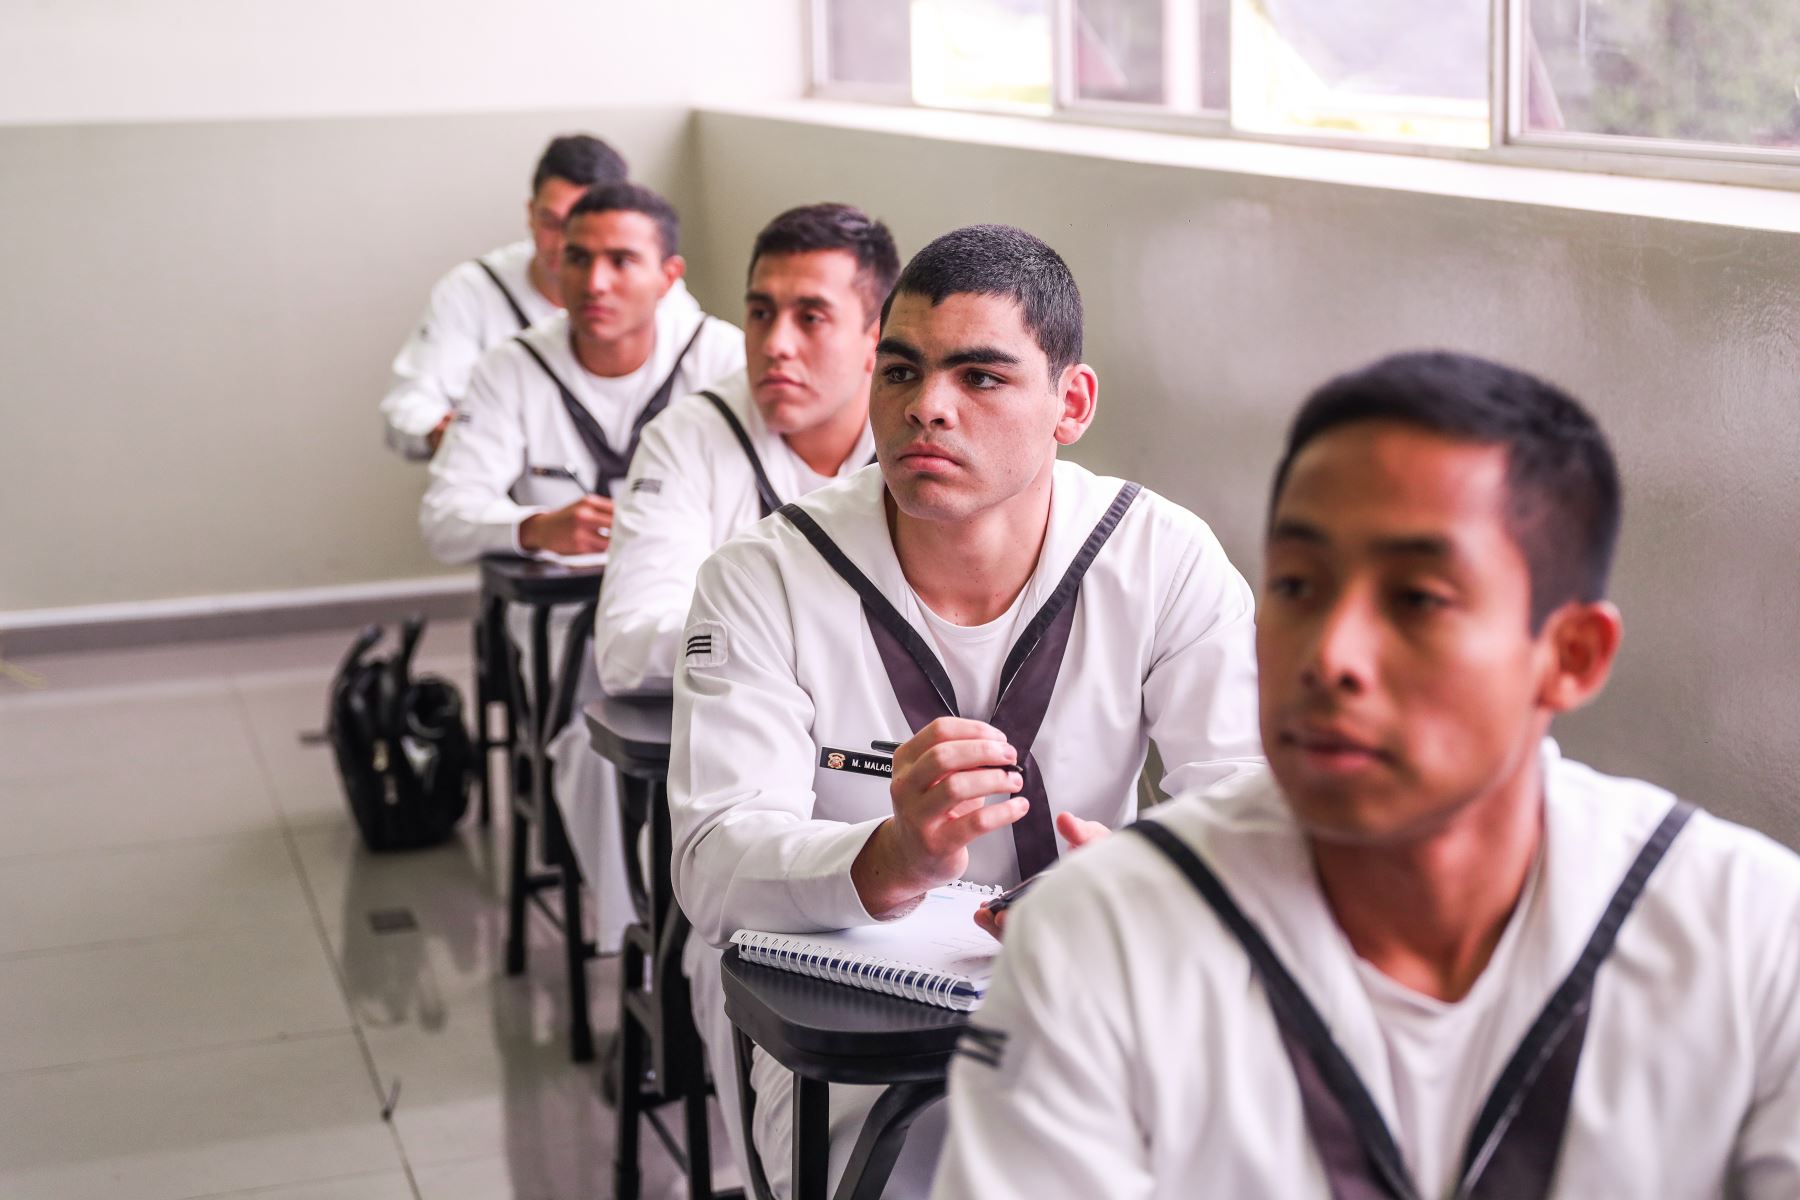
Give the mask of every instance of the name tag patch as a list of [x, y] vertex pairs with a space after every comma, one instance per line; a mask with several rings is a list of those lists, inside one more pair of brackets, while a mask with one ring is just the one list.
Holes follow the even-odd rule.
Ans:
[[722, 623], [714, 621], [698, 621], [686, 629], [683, 655], [686, 665], [691, 668], [721, 667], [729, 661], [728, 644], [726, 630]]
[[847, 771], [883, 777], [891, 777], [893, 769], [892, 758], [866, 752], [823, 747], [820, 754], [819, 766], [825, 769]]
[[661, 479], [644, 477], [633, 481], [630, 488], [632, 494], [658, 495], [662, 491], [663, 483]]

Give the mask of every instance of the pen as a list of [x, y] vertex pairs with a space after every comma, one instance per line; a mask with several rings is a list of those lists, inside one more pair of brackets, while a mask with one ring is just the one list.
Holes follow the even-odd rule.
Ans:
[[1016, 902], [1042, 875], [1040, 874], [1027, 879], [982, 906], [992, 915], [999, 914]]

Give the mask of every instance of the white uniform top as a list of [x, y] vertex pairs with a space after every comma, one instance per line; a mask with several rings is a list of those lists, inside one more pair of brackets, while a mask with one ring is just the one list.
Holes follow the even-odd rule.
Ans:
[[[1144, 838], [1129, 834], [1082, 852], [1012, 913], [999, 973], [974, 1023], [1004, 1039], [996, 1067], [959, 1054], [951, 1068], [950, 1133], [934, 1194], [940, 1200], [1102, 1196], [1124, 1200], [1201, 1195], [1304, 1198], [1329, 1196], [1277, 1026], [1244, 952], [1177, 868]], [[1673, 843], [1600, 969], [1552, 1196], [1684, 1199], [1730, 1195], [1759, 1200], [1800, 1196], [1800, 858], [1760, 835], [1698, 812]], [[1545, 742], [1545, 848], [1498, 953], [1465, 999], [1440, 1005], [1381, 977], [1375, 987], [1325, 906], [1306, 846], [1272, 778], [1265, 773], [1158, 809], [1160, 819], [1200, 853], [1304, 990], [1372, 1095], [1425, 1196], [1446, 1195], [1481, 1103], [1532, 1021], [1575, 961], [1629, 865], [1673, 801], [1665, 791], [1567, 762]], [[1420, 1069], [1421, 1040], [1434, 1044], [1432, 1067]]]
[[[529, 515], [569, 505], [593, 485], [597, 467], [567, 411], [556, 385], [522, 347], [509, 338], [489, 352], [474, 371], [467, 397], [429, 469], [431, 480], [421, 504], [421, 527], [428, 549], [443, 562], [467, 562], [489, 552], [520, 553], [517, 528]], [[597, 421], [609, 444], [622, 453], [629, 443], [632, 425], [667, 376], [703, 319], [705, 326], [682, 362], [672, 395], [682, 396], [744, 367], [743, 334], [734, 325], [702, 315], [696, 303], [684, 294], [684, 303], [671, 305], [667, 296], [656, 311], [656, 344], [640, 370], [615, 379], [597, 377], [579, 364], [572, 347], [566, 314], [557, 313], [522, 335]]]
[[[473, 369], [488, 350], [522, 331], [516, 314], [490, 278], [473, 262], [462, 262], [444, 275], [433, 287], [423, 316], [392, 363], [393, 383], [381, 403], [388, 446], [409, 459], [424, 460], [432, 456], [427, 436], [465, 398]], [[536, 251], [529, 238], [479, 256], [495, 271], [531, 325], [561, 312], [560, 307], [544, 297], [531, 282], [528, 272]], [[660, 304], [679, 310], [694, 305], [684, 283], [679, 280]]]
[[[389, 447], [410, 459], [424, 460], [431, 455], [427, 436], [465, 396], [471, 372], [485, 351], [521, 331], [518, 319], [492, 281], [475, 262], [463, 262], [448, 272], [434, 285], [424, 314], [393, 362], [393, 383], [381, 403]], [[497, 273], [531, 324], [561, 311], [532, 285], [528, 272], [536, 249], [527, 239], [480, 256]]]
[[[892, 815], [887, 776], [825, 766], [826, 747], [868, 756], [873, 741], [903, 742], [911, 733], [867, 627], [858, 596], [788, 521], [762, 521], [728, 543], [702, 567], [687, 631], [689, 649], [677, 674], [670, 780], [676, 894], [701, 937], [721, 945], [740, 927], [793, 932], [842, 928], [871, 922], [850, 879], [851, 863], [877, 825]], [[1033, 752], [1053, 809], [1116, 826], [1132, 817], [1148, 737], [1156, 738], [1173, 788], [1201, 787], [1259, 761], [1251, 592], [1204, 521], [1146, 490], [1127, 512], [1081, 583], [1066, 657]], [[924, 630], [923, 606], [904, 579], [889, 536], [879, 467], [869, 467], [798, 502], [917, 630]], [[1065, 461], [1056, 465], [1047, 540], [1020, 602], [1026, 613], [1040, 608], [1121, 486]], [[1010, 828], [972, 843], [968, 878], [1009, 883], [1018, 875]]]
[[[753, 469], [737, 439], [708, 399], [692, 394], [677, 401], [646, 426], [615, 513], [608, 572], [601, 593], [594, 648], [602, 689], [611, 694], [670, 689], [681, 636], [701, 565], [712, 552], [761, 516]], [[781, 436], [769, 430], [753, 401], [746, 375], [740, 371], [711, 388], [740, 420], [777, 496], [782, 502], [798, 499], [829, 480], [812, 472]], [[863, 467], [873, 456], [873, 434], [866, 428], [837, 473], [841, 478]]]

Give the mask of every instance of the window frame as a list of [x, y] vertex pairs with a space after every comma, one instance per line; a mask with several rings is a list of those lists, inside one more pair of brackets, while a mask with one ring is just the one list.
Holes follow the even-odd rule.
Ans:
[[[1793, 150], [1573, 132], [1532, 131], [1525, 128], [1524, 87], [1515, 70], [1523, 61], [1528, 0], [1490, 0], [1489, 146], [1459, 147], [1400, 142], [1356, 133], [1247, 131], [1231, 125], [1229, 114], [1215, 111], [1176, 112], [1159, 105], [1078, 98], [1070, 52], [1077, 0], [1052, 0], [1052, 103], [1049, 111], [1031, 111], [1031, 118], [1050, 122], [1126, 128], [1184, 135], [1649, 178], [1763, 187], [1800, 192], [1800, 147]], [[809, 0], [807, 30], [811, 97], [918, 108], [909, 86], [857, 84], [831, 80], [828, 61], [827, 0]], [[960, 107], [948, 111], [1017, 113], [1016, 108]]]

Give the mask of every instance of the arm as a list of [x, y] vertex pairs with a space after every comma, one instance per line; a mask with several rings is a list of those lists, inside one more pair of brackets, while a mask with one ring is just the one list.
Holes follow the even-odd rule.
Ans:
[[1157, 1187], [1132, 1092], [1133, 1067], [1150, 1051], [1129, 1038], [1127, 981], [1118, 950], [1117, 933], [1079, 878], [1053, 878], [1020, 905], [992, 987], [951, 1064], [947, 1137], [933, 1192], [934, 1200], [1035, 1200], [1058, 1195], [1138, 1200], [1154, 1195]]
[[1800, 1195], [1800, 904], [1788, 902], [1786, 919], [1771, 918], [1768, 927], [1774, 934], [1767, 952], [1758, 958], [1766, 983], [1757, 1008], [1758, 1041], [1756, 1089], [1735, 1146], [1726, 1193], [1749, 1200], [1773, 1200]]
[[674, 721], [669, 780], [675, 893], [700, 937], [722, 946], [738, 928], [806, 933], [872, 923], [850, 879], [850, 866], [880, 820], [857, 823], [814, 819], [813, 699], [795, 678], [792, 655], [793, 629], [785, 583], [767, 553], [728, 557], [730, 546], [702, 566], [685, 631], [687, 637], [710, 636], [711, 654], [687, 654], [676, 667]]
[[699, 439], [688, 438], [678, 448], [670, 431], [687, 427], [669, 421], [670, 413], [651, 421], [645, 430], [614, 512], [612, 545], [595, 628], [594, 651], [602, 688], [612, 694], [666, 690], [672, 688], [678, 647], [701, 567], [713, 549], [712, 472]]
[[431, 458], [430, 436], [449, 415], [469, 385], [470, 374], [482, 354], [479, 304], [471, 294], [460, 267], [446, 275], [434, 287], [425, 311], [392, 364], [393, 381], [380, 406], [386, 422], [387, 445], [407, 459], [420, 460]]
[[429, 551], [443, 562], [470, 562], [488, 552], [523, 553], [517, 532], [524, 519], [545, 509], [516, 504], [508, 493], [525, 471], [526, 445], [518, 398], [518, 367], [504, 342], [477, 367], [463, 407], [429, 468], [430, 481], [420, 506], [420, 527]]
[[1194, 532], [1158, 621], [1153, 657], [1144, 685], [1144, 704], [1150, 737], [1157, 743], [1165, 768], [1163, 787], [1170, 795], [1206, 788], [1263, 764], [1255, 654], [1254, 604], [1251, 590], [1208, 527], [1194, 518]]

